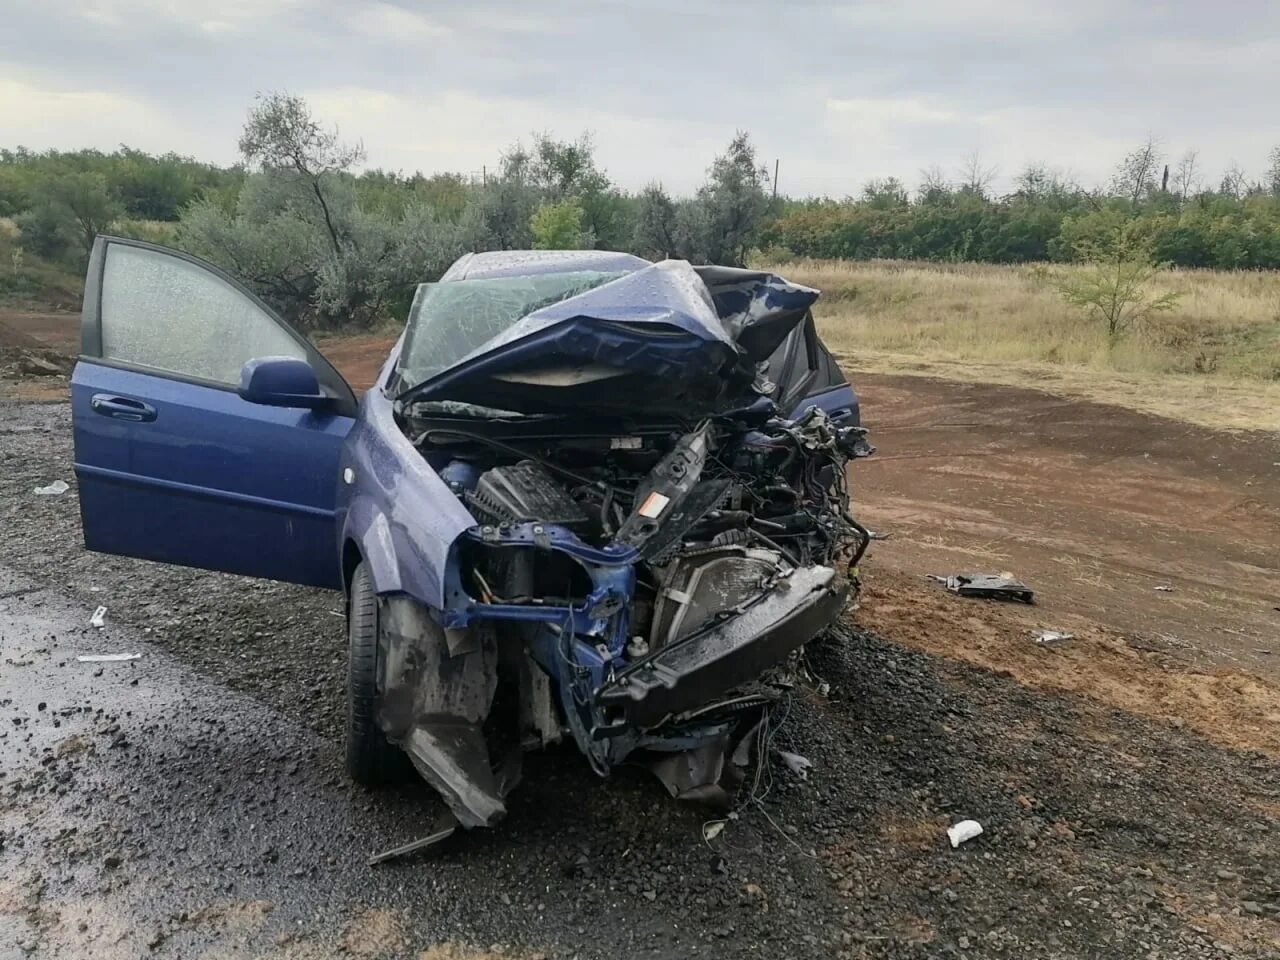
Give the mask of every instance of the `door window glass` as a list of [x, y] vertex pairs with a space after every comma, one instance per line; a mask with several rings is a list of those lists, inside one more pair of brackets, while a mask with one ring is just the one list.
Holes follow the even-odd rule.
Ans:
[[307, 351], [276, 320], [243, 292], [197, 264], [176, 256], [113, 242], [107, 246], [101, 298], [102, 356], [108, 359], [233, 386], [239, 384], [241, 368], [247, 360], [269, 356], [285, 356], [307, 359]]

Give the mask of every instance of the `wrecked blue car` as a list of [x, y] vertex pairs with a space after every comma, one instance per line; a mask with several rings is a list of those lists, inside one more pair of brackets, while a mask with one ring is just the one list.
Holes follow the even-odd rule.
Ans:
[[438, 282], [419, 286], [403, 335], [361, 401], [317, 349], [249, 291], [216, 268], [182, 253], [126, 239], [99, 237], [92, 252], [84, 303], [81, 355], [72, 380], [76, 467], [86, 547], [93, 550], [346, 591], [350, 650], [347, 766], [364, 784], [394, 779], [411, 767], [441, 793], [450, 811], [444, 830], [493, 824], [502, 816], [524, 752], [569, 737], [601, 776], [633, 754], [647, 758], [675, 796], [709, 798], [724, 790], [736, 744], [783, 688], [790, 656], [840, 615], [870, 535], [850, 516], [845, 464], [868, 451], [854, 393], [816, 334], [810, 310], [819, 293], [767, 273], [598, 251], [481, 253], [461, 258]]

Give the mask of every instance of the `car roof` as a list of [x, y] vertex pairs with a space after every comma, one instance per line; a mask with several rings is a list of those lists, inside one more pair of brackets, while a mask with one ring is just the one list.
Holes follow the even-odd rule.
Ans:
[[441, 281], [448, 281], [497, 277], [511, 277], [575, 271], [630, 272], [650, 265], [650, 261], [626, 253], [601, 250], [512, 250], [469, 253], [460, 258], [441, 276]]

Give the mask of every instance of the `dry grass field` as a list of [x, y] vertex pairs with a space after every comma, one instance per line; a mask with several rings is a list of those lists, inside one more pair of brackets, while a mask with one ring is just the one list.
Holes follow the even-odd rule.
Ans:
[[778, 269], [790, 279], [820, 288], [824, 293], [815, 312], [824, 340], [856, 370], [930, 375], [951, 379], [1032, 386], [1058, 394], [1112, 403], [1213, 427], [1233, 429], [1280, 429], [1280, 274], [1251, 272], [1169, 271], [1152, 282], [1153, 291], [1175, 290], [1180, 297], [1174, 310], [1159, 314], [1112, 347], [1101, 322], [1069, 308], [1044, 278], [1044, 267], [971, 264], [935, 264], [893, 261], [854, 262], [798, 260]]

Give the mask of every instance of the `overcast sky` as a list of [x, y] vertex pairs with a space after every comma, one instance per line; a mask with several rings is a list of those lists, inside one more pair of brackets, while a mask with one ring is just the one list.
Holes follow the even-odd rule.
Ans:
[[736, 129], [750, 130], [764, 160], [781, 160], [780, 188], [785, 193], [845, 195], [873, 177], [895, 175], [914, 185], [922, 168], [934, 164], [952, 174], [975, 149], [1007, 179], [1028, 161], [1044, 161], [1090, 184], [1104, 180], [1119, 157], [1151, 133], [1174, 155], [1195, 146], [1212, 180], [1232, 161], [1258, 176], [1268, 150], [1280, 142], [1280, 3], [1275, 0], [1058, 0], [901, 0], [895, 3], [739, 0], [585, 0], [432, 0], [0, 0], [0, 146], [113, 148], [119, 144], [231, 163], [247, 106], [256, 92], [282, 90], [304, 95], [319, 116], [366, 145], [370, 167], [478, 172], [514, 140], [537, 129], [568, 138], [588, 129], [596, 139], [598, 160], [621, 185], [635, 188], [656, 177], [677, 193], [691, 189]]

